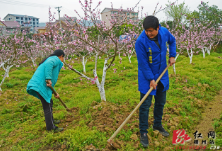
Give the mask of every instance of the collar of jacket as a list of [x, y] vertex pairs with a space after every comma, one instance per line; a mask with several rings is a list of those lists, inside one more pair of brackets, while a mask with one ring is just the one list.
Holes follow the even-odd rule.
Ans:
[[52, 58], [54, 59], [58, 62], [60, 62], [60, 67], [59, 65], [60, 71], [63, 65], [64, 65], [62, 61], [56, 56], [52, 56], [47, 59]]
[[[143, 30], [142, 34], [141, 34], [144, 39], [145, 37], [145, 40], [149, 47], [151, 47], [151, 49], [156, 49], [160, 51], [161, 52], [165, 51], [165, 45], [164, 47], [165, 43], [163, 42], [164, 40], [164, 32], [162, 27], [161, 26], [160, 24], [159, 26], [158, 36], [158, 40], [160, 47], [160, 49], [155, 43], [155, 42], [149, 39], [145, 32], [145, 30]], [[165, 56], [161, 55], [161, 62], [163, 61]]]

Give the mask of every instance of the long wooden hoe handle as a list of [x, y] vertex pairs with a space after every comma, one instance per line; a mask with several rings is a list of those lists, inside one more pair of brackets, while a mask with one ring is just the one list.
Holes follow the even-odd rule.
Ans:
[[[60, 97], [58, 98], [63, 105], [66, 109], [67, 110], [68, 110], [67, 106], [65, 104], [61, 99]], [[49, 86], [51, 90], [52, 90], [55, 95], [57, 95], [57, 93], [52, 86]]]
[[[141, 105], [145, 100], [151, 92], [153, 89], [153, 87], [151, 87], [144, 97], [142, 99], [138, 105], [136, 107], [131, 113], [119, 127], [114, 133], [108, 140], [108, 141], [106, 142], [111, 143], [112, 139], [113, 140], [123, 127], [125, 125], [135, 112]], [[158, 78], [156, 81], [156, 85], [158, 83], [169, 67], [171, 65], [169, 64]]]

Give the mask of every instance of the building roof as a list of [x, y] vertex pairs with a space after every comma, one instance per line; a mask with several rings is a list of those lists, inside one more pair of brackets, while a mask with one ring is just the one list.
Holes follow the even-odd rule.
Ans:
[[[70, 17], [68, 18], [68, 17], [60, 17], [60, 20], [65, 21], [65, 20], [72, 21], [72, 20], [76, 21], [77, 19], [76, 17]], [[70, 19], [71, 18], [71, 19]]]
[[34, 28], [36, 31], [40, 29], [45, 29], [45, 27], [34, 27]]
[[[83, 26], [88, 27], [94, 26], [94, 23], [91, 21], [85, 20], [81, 20], [78, 24]], [[96, 23], [101, 23], [101, 20], [97, 20]]]
[[20, 24], [16, 21], [2, 21], [6, 26], [7, 27], [12, 27], [10, 28], [17, 27], [15, 28], [20, 27]]
[[34, 18], [39, 19], [39, 18], [32, 16], [25, 15], [13, 14], [8, 14], [4, 17], [4, 21], [5, 19], [8, 15], [11, 15], [17, 17], [23, 17]]
[[[109, 13], [109, 11], [119, 11], [119, 9], [113, 8], [104, 8], [102, 12], [101, 11], [101, 15], [106, 9]], [[123, 8], [122, 12], [128, 12], [137, 13], [137, 12], [124, 9]]]
[[2, 21], [0, 21], [0, 26], [2, 24], [6, 26], [4, 22]]
[[46, 23], [39, 23], [38, 26], [41, 27], [45, 27], [46, 25]]
[[[59, 18], [61, 19], [61, 23], [62, 22], [70, 26], [74, 26], [76, 23], [76, 21], [68, 20], [64, 18], [63, 19]], [[46, 25], [50, 24], [52, 26], [58, 24], [60, 21], [58, 20], [54, 21], [56, 22], [47, 22]]]

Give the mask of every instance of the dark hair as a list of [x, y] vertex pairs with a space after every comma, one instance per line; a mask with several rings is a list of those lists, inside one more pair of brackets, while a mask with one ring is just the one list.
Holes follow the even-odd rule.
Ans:
[[144, 19], [143, 23], [143, 27], [145, 30], [149, 28], [154, 28], [156, 31], [159, 26], [159, 22], [158, 18], [157, 18], [154, 16], [148, 16]]
[[39, 65], [43, 63], [46, 59], [52, 56], [59, 56], [63, 55], [64, 58], [65, 54], [63, 50], [58, 49], [56, 50], [51, 54], [40, 62]]

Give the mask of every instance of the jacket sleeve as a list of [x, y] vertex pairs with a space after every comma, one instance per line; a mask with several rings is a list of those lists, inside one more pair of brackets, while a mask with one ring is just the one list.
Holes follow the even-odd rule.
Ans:
[[57, 65], [55, 61], [53, 59], [50, 59], [46, 60], [45, 64], [46, 62], [45, 67], [45, 77], [47, 80], [51, 80], [52, 78], [52, 74], [53, 68]]
[[168, 38], [169, 50], [169, 57], [176, 57], [176, 40], [174, 36], [166, 29], [168, 34]]
[[154, 80], [154, 76], [150, 67], [148, 63], [148, 56], [144, 46], [140, 41], [136, 41], [135, 47], [137, 56], [138, 63], [138, 67], [142, 72], [145, 78], [149, 81]]

